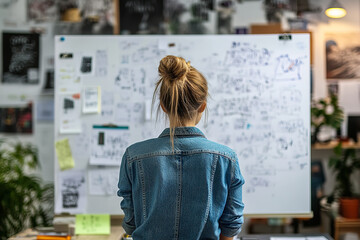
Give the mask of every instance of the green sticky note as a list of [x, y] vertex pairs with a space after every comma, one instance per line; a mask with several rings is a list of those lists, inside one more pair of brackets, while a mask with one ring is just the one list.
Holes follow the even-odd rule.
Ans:
[[110, 215], [108, 214], [77, 214], [76, 217], [75, 230], [75, 234], [82, 235], [101, 235], [110, 234]]
[[61, 170], [64, 170], [73, 168], [75, 164], [74, 165], [74, 160], [72, 156], [71, 149], [69, 144], [69, 140], [66, 138], [55, 142], [55, 148], [58, 160], [60, 167]]

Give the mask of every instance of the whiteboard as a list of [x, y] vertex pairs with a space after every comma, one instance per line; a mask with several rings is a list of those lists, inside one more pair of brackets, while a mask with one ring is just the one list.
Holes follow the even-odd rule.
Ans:
[[[310, 55], [308, 34], [291, 34], [291, 40], [281, 40], [278, 35], [224, 35], [220, 36], [198, 35], [174, 36], [55, 36], [55, 78], [55, 141], [68, 138], [75, 164], [74, 170], [85, 172], [86, 192], [86, 204], [80, 212], [122, 214], [119, 204], [121, 199], [116, 196], [117, 175], [120, 161], [116, 156], [120, 156], [126, 145], [149, 138], [157, 137], [166, 125], [164, 120], [156, 120], [150, 106], [155, 83], [158, 79], [157, 69], [160, 59], [167, 55], [182, 56], [201, 72], [208, 81], [210, 97], [208, 101], [208, 119], [203, 118], [198, 126], [210, 140], [224, 144], [234, 149], [238, 156], [241, 170], [246, 182], [243, 188], [244, 214], [272, 215], [281, 214], [289, 215], [310, 214]], [[101, 103], [101, 110], [97, 112], [96, 102], [93, 114], [82, 112], [87, 100], [83, 98], [85, 89], [90, 87]], [[63, 212], [60, 201], [62, 189], [59, 177], [69, 170], [60, 171], [59, 164], [55, 164], [55, 181], [56, 213]], [[80, 105], [82, 111], [66, 115], [64, 109], [65, 94], [81, 96], [71, 107]], [[95, 146], [106, 140], [103, 136], [107, 131], [111, 131], [111, 142], [121, 141], [121, 147], [111, 152], [112, 147]], [[94, 148], [106, 155], [115, 157], [101, 165], [101, 153], [94, 153]], [[96, 95], [97, 86], [101, 96]], [[64, 124], [63, 119], [67, 119], [68, 125]], [[105, 130], [100, 128], [106, 124]]]

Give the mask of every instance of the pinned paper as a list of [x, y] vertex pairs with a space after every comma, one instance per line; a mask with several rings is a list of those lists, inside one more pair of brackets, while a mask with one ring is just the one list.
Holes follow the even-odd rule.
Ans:
[[107, 51], [105, 50], [98, 50], [96, 51], [95, 60], [96, 61], [95, 68], [95, 73], [96, 77], [106, 77], [108, 73], [108, 60]]
[[350, 81], [340, 81], [339, 86], [339, 103], [342, 107], [345, 113], [356, 115], [360, 114], [360, 83], [356, 80], [352, 80], [354, 81], [348, 80]]
[[53, 122], [54, 118], [54, 100], [52, 99], [45, 99], [41, 100], [38, 100], [37, 103], [36, 111], [37, 115], [36, 116], [37, 121], [42, 122]]
[[108, 214], [78, 214], [80, 215], [76, 215], [75, 232], [75, 234], [89, 235], [104, 234], [110, 234], [110, 215]]
[[109, 119], [112, 119], [114, 112], [114, 102], [115, 104], [114, 96], [114, 92], [110, 91], [103, 91], [101, 95], [101, 113], [102, 117]]
[[95, 74], [94, 73], [94, 58], [95, 60], [94, 54], [83, 54], [80, 59], [80, 66], [79, 71], [80, 69], [80, 75], [87, 75], [87, 76]]
[[58, 187], [56, 188], [57, 190], [55, 202], [55, 213], [59, 214], [60, 213], [78, 214], [86, 212], [87, 202], [87, 190], [86, 177], [85, 170], [69, 170], [67, 171], [63, 171], [58, 174], [56, 183]]
[[121, 164], [121, 160], [126, 149], [129, 145], [130, 131], [128, 126], [108, 126], [94, 125], [92, 131], [91, 141], [90, 150], [91, 148], [90, 157], [90, 165], [109, 165], [118, 166]]
[[99, 87], [88, 87], [84, 89], [83, 108], [83, 112], [86, 113], [98, 113], [100, 112], [101, 104], [101, 88]]
[[80, 133], [82, 129], [81, 128], [81, 97], [79, 93], [74, 93], [76, 94], [64, 94], [60, 95], [60, 102], [62, 105], [62, 109], [60, 117], [60, 133], [67, 133], [65, 134], [74, 133]]
[[62, 170], [70, 169], [74, 167], [74, 162], [71, 151], [68, 138], [65, 138], [65, 139], [57, 141], [55, 144], [56, 152], [61, 171]]

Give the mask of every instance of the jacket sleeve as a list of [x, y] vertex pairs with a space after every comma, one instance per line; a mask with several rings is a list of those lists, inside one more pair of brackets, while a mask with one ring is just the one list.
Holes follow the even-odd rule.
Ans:
[[245, 182], [243, 177], [241, 174], [239, 165], [237, 160], [236, 162], [232, 162], [232, 173], [231, 182], [225, 207], [222, 215], [220, 218], [219, 223], [221, 231], [221, 234], [228, 237], [232, 237], [240, 233], [242, 225], [244, 221], [243, 214], [244, 204], [242, 201], [242, 186]]
[[128, 154], [127, 151], [126, 151], [122, 159], [122, 164], [121, 162], [120, 170], [118, 186], [118, 190], [117, 194], [119, 197], [123, 197], [123, 200], [122, 200], [120, 205], [125, 215], [122, 225], [127, 234], [131, 235], [132, 233], [135, 229], [134, 210], [132, 198], [132, 184], [129, 175], [127, 159]]

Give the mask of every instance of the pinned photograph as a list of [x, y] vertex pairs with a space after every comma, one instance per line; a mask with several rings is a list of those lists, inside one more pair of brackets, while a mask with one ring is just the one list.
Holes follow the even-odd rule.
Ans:
[[81, 69], [80, 69], [82, 73], [91, 73], [92, 71], [92, 57], [88, 56], [86, 56], [82, 58], [81, 67]]
[[94, 55], [90, 54], [82, 55], [80, 59], [78, 59], [78, 61], [80, 60], [79, 64], [79, 68], [78, 70], [81, 76], [82, 75], [94, 75], [95, 69], [95, 59]]
[[57, 13], [56, 2], [55, 0], [28, 0], [28, 18], [31, 22], [31, 20], [38, 22], [51, 21], [55, 21], [57, 17]]
[[0, 108], [0, 133], [22, 133], [31, 134], [33, 131], [33, 108], [32, 103], [30, 103], [26, 106], [20, 107], [8, 107]]

